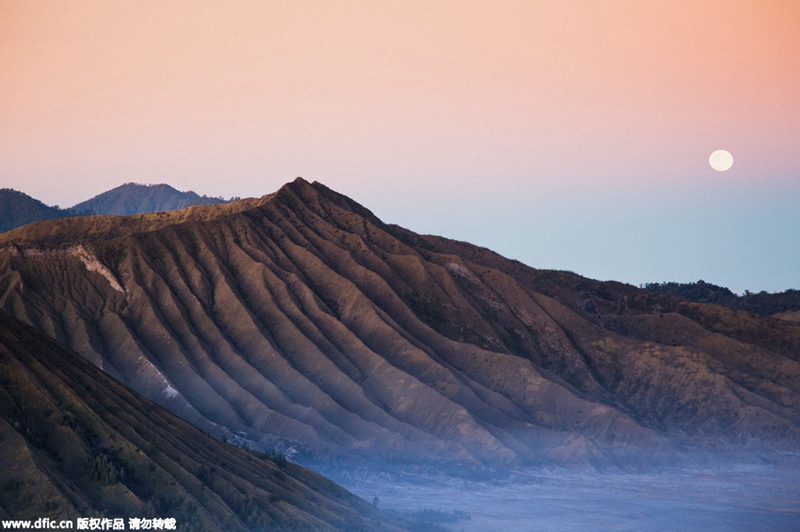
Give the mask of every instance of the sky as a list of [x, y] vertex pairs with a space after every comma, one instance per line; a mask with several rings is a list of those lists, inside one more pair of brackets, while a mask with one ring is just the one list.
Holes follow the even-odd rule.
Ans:
[[[470, 241], [537, 268], [565, 269], [596, 279], [632, 283], [703, 280], [741, 291], [800, 289], [800, 5], [797, 1], [679, 0], [375, 1], [71, 1], [0, 0], [0, 187], [17, 189], [50, 205], [70, 206], [126, 182], [162, 183], [212, 196], [262, 196], [299, 176], [320, 182], [364, 204], [383, 220], [420, 232]], [[713, 171], [707, 159], [716, 148], [731, 151], [735, 164], [726, 172]]]

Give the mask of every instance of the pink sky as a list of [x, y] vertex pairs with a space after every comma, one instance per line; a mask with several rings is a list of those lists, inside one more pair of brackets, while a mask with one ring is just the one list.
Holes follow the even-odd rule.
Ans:
[[[800, 9], [796, 1], [590, 1], [216, 2], [91, 1], [47, 2], [0, 0], [0, 70], [3, 90], [0, 99], [0, 186], [21, 190], [49, 204], [68, 206], [125, 182], [166, 183], [212, 196], [261, 196], [299, 175], [320, 181], [364, 203], [384, 219], [418, 230], [473, 240], [536, 266], [569, 268], [584, 274], [636, 282], [664, 279], [673, 269], [618, 273], [612, 260], [603, 271], [594, 271], [548, 239], [530, 242], [536, 227], [576, 224], [567, 205], [560, 212], [553, 204], [573, 202], [596, 217], [654, 197], [653, 210], [674, 215], [704, 207], [685, 198], [707, 197], [723, 229], [740, 223], [729, 219], [737, 198], [764, 197], [755, 208], [769, 209], [789, 196], [800, 199]], [[708, 154], [722, 147], [734, 153], [734, 167], [723, 175], [708, 168]], [[800, 267], [783, 267], [781, 280], [761, 283], [766, 288], [800, 287]], [[689, 259], [673, 277], [705, 275], [709, 282], [719, 281]], [[594, 251], [630, 253], [610, 240]], [[799, 243], [786, 235], [776, 242], [776, 249]], [[775, 251], [775, 264], [797, 259]]]

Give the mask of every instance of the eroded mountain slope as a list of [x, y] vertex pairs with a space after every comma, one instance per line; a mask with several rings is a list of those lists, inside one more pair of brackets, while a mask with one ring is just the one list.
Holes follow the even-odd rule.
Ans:
[[278, 456], [269, 457], [219, 441], [114, 381], [100, 370], [37, 331], [0, 311], [0, 513], [4, 519], [75, 519], [79, 517], [144, 518], [174, 519], [178, 530], [218, 530], [223, 531], [373, 529], [400, 530], [399, 525], [337, 485]]
[[[597, 283], [568, 273], [539, 271], [468, 244], [413, 233], [381, 222], [365, 208], [319, 184], [297, 180], [262, 200], [230, 204], [210, 215], [165, 222], [127, 234], [118, 228], [130, 218], [77, 219], [55, 246], [44, 224], [33, 234], [7, 234], [0, 258], [0, 305], [137, 389], [200, 426], [268, 448], [291, 445], [305, 459], [344, 455], [404, 460], [452, 460], [460, 463], [603, 462], [668, 448], [679, 440], [703, 438], [797, 443], [800, 393], [799, 328], [737, 312], [722, 317], [717, 307], [689, 304], [614, 283]], [[90, 237], [80, 223], [94, 223]]]

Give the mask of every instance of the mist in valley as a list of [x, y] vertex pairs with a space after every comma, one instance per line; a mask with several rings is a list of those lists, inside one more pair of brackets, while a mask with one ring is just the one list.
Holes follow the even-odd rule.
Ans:
[[647, 530], [772, 531], [800, 530], [800, 455], [783, 453], [770, 455], [719, 455], [682, 459], [680, 465], [628, 472], [620, 470], [576, 470], [546, 468], [487, 473], [468, 476], [452, 476], [431, 472], [378, 472], [372, 470], [325, 472], [352, 492], [388, 512], [417, 523], [417, 530], [494, 531], [555, 530], [564, 531], [606, 530], [613, 531]]

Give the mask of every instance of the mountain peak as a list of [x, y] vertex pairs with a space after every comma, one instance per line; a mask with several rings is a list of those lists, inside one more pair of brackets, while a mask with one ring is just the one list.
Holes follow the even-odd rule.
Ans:
[[182, 192], [167, 184], [141, 184], [129, 182], [102, 193], [73, 207], [78, 210], [89, 211], [101, 214], [127, 215], [176, 210], [195, 205], [212, 205], [228, 203], [221, 198], [212, 198], [199, 195], [193, 191]]
[[284, 202], [293, 208], [303, 206], [324, 217], [329, 217], [334, 213], [330, 213], [330, 205], [338, 208], [364, 218], [377, 226], [384, 227], [385, 225], [374, 213], [356, 201], [345, 195], [335, 191], [318, 181], [309, 182], [300, 176], [280, 188], [275, 195], [276, 199]]

